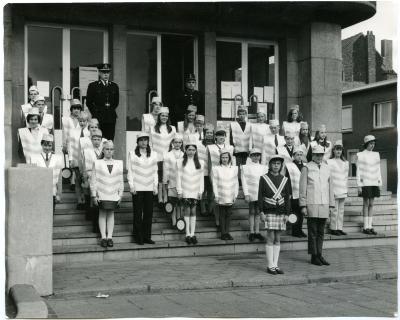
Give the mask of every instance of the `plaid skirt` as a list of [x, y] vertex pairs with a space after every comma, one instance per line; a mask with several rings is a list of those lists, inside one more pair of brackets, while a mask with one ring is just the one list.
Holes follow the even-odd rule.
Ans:
[[269, 230], [286, 230], [286, 222], [285, 215], [283, 214], [277, 214], [269, 213], [264, 216], [266, 216], [265, 221], [265, 228]]

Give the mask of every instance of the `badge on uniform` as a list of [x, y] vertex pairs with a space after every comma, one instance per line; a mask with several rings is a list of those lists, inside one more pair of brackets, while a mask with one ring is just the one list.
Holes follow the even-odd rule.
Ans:
[[288, 222], [292, 224], [296, 223], [297, 221], [297, 217], [296, 215], [292, 213], [292, 215], [291, 213], [288, 217]]
[[174, 205], [170, 202], [166, 202], [164, 206], [164, 210], [166, 214], [172, 214], [172, 213], [174, 209]]
[[186, 227], [186, 223], [182, 217], [181, 217], [177, 219], [176, 228], [177, 226], [178, 231], [183, 232], [184, 232]]

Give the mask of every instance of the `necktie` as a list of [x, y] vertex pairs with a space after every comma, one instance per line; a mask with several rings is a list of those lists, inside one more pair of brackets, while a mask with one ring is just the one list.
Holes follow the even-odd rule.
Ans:
[[275, 145], [277, 148], [278, 144], [278, 139], [276, 134], [275, 136]]
[[49, 161], [48, 154], [47, 152], [46, 155], [46, 161]]
[[84, 137], [84, 129], [82, 128], [80, 137]]

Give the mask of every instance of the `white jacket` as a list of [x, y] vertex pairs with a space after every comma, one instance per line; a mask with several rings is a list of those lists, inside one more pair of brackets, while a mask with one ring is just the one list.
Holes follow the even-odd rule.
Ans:
[[[269, 134], [266, 136], [264, 136], [263, 142], [261, 163], [264, 164], [268, 164], [269, 159], [272, 155], [276, 155], [275, 135]], [[283, 136], [280, 136], [278, 133], [277, 137], [278, 143], [278, 147], [281, 146], [285, 145], [285, 141]]]
[[177, 170], [177, 161], [181, 159], [183, 159], [182, 158], [184, 154], [181, 150], [178, 150], [178, 157], [176, 157], [175, 151], [171, 150], [165, 154], [163, 164], [163, 184], [168, 184], [168, 188], [176, 188]]
[[212, 177], [213, 189], [215, 197], [217, 203], [221, 205], [232, 205], [235, 201], [238, 195], [239, 188], [238, 177], [238, 167], [233, 165], [228, 166], [214, 166], [212, 169]]
[[336, 159], [332, 158], [327, 160], [327, 163], [330, 169], [333, 188], [335, 198], [344, 198], [347, 196], [348, 186], [347, 186], [349, 170], [349, 165], [348, 161], [344, 161], [340, 159]]
[[169, 146], [176, 133], [176, 130], [174, 126], [171, 126], [172, 129], [170, 133], [159, 133], [155, 132], [154, 128], [155, 127], [151, 128], [150, 138], [152, 149], [156, 152], [158, 157], [158, 161], [163, 161], [163, 158], [164, 154], [168, 152]]
[[148, 114], [143, 114], [142, 119], [142, 131], [145, 132], [150, 133], [152, 127], [153, 129], [154, 125], [155, 127], [156, 121], [153, 116], [152, 113], [146, 113]]
[[290, 177], [292, 190], [292, 198], [295, 199], [299, 199], [299, 192], [300, 180], [301, 172], [295, 163], [291, 162], [286, 162], [285, 165], [286, 169], [288, 172]]
[[382, 186], [382, 181], [380, 165], [380, 156], [378, 152], [364, 150], [364, 151], [357, 153], [357, 173], [356, 175], [357, 179], [357, 183], [359, 187], [368, 186]]
[[156, 152], [152, 150], [150, 157], [142, 154], [140, 158], [136, 155], [134, 150], [131, 150], [128, 155], [127, 165], [128, 171], [127, 177], [131, 192], [142, 191], [146, 191], [157, 192], [158, 188], [158, 172], [157, 159], [158, 157]]
[[30, 163], [30, 157], [35, 154], [38, 155], [42, 152], [41, 141], [44, 134], [48, 134], [48, 130], [45, 128], [40, 126], [35, 129], [31, 129], [35, 132], [33, 134], [30, 129], [26, 127], [18, 129], [18, 135], [22, 145], [23, 151], [25, 157], [26, 163]]
[[256, 148], [262, 151], [263, 147], [263, 143], [264, 137], [270, 134], [269, 126], [265, 123], [252, 123], [251, 128], [251, 148]]
[[241, 174], [242, 188], [245, 196], [249, 196], [250, 201], [258, 201], [258, 197], [259, 185], [260, 177], [268, 172], [268, 166], [259, 164], [259, 163], [251, 162], [241, 167]]
[[186, 166], [183, 166], [183, 159], [177, 160], [177, 178], [176, 182], [177, 193], [182, 195], [183, 199], [200, 199], [204, 190], [204, 177], [203, 172], [204, 162], [201, 160], [199, 160], [201, 167], [200, 169], [196, 169], [193, 159], [188, 159]]
[[244, 132], [237, 121], [230, 123], [234, 147], [234, 151], [235, 153], [244, 152], [249, 152], [250, 148], [251, 134], [251, 123], [247, 122], [246, 125]]
[[[99, 159], [94, 161], [90, 183], [90, 189], [92, 197], [98, 197], [98, 200], [103, 201], [119, 201], [123, 194], [124, 189], [123, 172], [123, 160], [113, 160], [109, 162], [103, 159]], [[108, 169], [107, 164], [112, 164], [113, 166], [111, 174]]]

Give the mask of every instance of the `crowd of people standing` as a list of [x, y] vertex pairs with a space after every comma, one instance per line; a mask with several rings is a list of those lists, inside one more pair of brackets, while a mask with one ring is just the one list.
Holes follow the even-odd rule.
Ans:
[[[226, 128], [207, 123], [192, 98], [181, 112], [173, 114], [179, 121], [172, 124], [170, 109], [162, 103], [160, 97], [152, 97], [151, 112], [142, 116], [142, 131], [136, 136], [136, 147], [129, 151], [126, 165], [128, 182], [133, 204], [133, 235], [137, 244], [155, 244], [152, 239], [153, 199], [155, 195], [160, 209], [171, 206], [171, 226], [179, 228], [178, 222], [183, 220], [186, 244], [197, 244], [196, 229], [196, 214], [213, 215], [221, 240], [233, 240], [231, 233], [232, 208], [238, 198], [240, 185], [249, 208], [249, 241], [266, 241], [267, 271], [272, 274], [280, 274], [284, 271], [278, 266], [281, 233], [286, 230], [289, 214], [297, 216], [291, 228], [294, 237], [308, 237], [308, 251], [314, 265], [330, 265], [322, 254], [325, 225], [329, 217], [329, 232], [335, 236], [345, 235], [343, 228], [344, 202], [347, 196], [347, 184], [349, 165], [346, 160], [342, 141], [329, 142], [326, 126], [321, 124], [312, 138], [308, 123], [303, 120], [298, 105], [289, 106], [288, 118], [281, 125], [276, 119], [266, 120], [266, 114], [259, 111], [256, 122], [248, 122], [247, 107], [242, 105], [237, 108], [237, 119]], [[61, 200], [62, 192], [61, 178], [65, 170], [71, 170], [79, 209], [85, 209], [87, 218], [93, 221], [93, 231], [100, 233], [100, 246], [113, 247], [114, 212], [121, 201], [124, 192], [123, 161], [114, 159], [114, 142], [115, 110], [118, 105], [118, 87], [101, 74], [109, 73], [110, 65], [99, 67], [100, 80], [89, 85], [87, 103], [90, 113], [85, 111], [80, 100], [73, 99], [70, 106], [70, 115], [63, 118], [63, 154], [54, 154], [53, 117], [47, 111], [45, 100], [33, 85], [29, 90], [29, 103], [21, 106], [22, 127], [18, 130], [21, 154], [27, 163], [53, 169], [53, 187], [54, 205]], [[376, 139], [370, 134], [364, 137], [364, 151], [357, 153], [357, 183], [363, 200], [364, 234], [377, 234], [373, 228], [373, 199], [379, 197], [382, 184], [379, 153], [373, 151]], [[307, 217], [307, 235], [302, 229], [303, 221]], [[191, 75], [185, 80], [192, 85], [196, 78]], [[260, 230], [263, 223], [266, 230], [266, 240]], [[111, 116], [102, 116], [101, 109], [106, 109]]]

